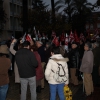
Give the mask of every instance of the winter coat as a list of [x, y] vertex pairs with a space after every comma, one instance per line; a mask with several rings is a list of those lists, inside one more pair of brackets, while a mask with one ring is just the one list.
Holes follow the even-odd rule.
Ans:
[[50, 57], [52, 59], [49, 59], [49, 60], [46, 67], [45, 73], [45, 77], [49, 84], [62, 84], [57, 82], [56, 82], [54, 78], [53, 79], [54, 73], [53, 74], [52, 69], [54, 72], [57, 71], [58, 65], [57, 63], [62, 64], [60, 65], [64, 66], [64, 68], [66, 75], [68, 78], [68, 79], [65, 84], [68, 84], [69, 83], [69, 79], [68, 68], [67, 64], [68, 58], [62, 58], [64, 57], [60, 54], [55, 54], [57, 55], [54, 55]]
[[29, 49], [25, 48], [22, 48], [16, 52], [15, 56], [16, 64], [17, 64], [20, 77], [21, 78], [30, 78], [36, 76], [36, 70], [35, 69], [38, 65], [38, 63], [34, 54], [33, 55], [33, 51], [32, 53]]
[[38, 48], [38, 52], [41, 58], [41, 62], [45, 62], [45, 51], [44, 46], [42, 46]]
[[36, 80], [40, 80], [44, 77], [43, 70], [42, 68], [40, 55], [38, 54], [39, 53], [35, 51], [34, 54], [38, 62], [38, 67], [36, 69]]
[[0, 57], [0, 86], [1, 86], [5, 85], [9, 83], [8, 70], [10, 68], [11, 64], [11, 60], [8, 58], [4, 57]]
[[[20, 83], [20, 80], [18, 68], [16, 62], [14, 62], [14, 67], [15, 79], [15, 83]], [[14, 56], [16, 53], [16, 51], [12, 48], [14, 48], [14, 44], [11, 44], [10, 47], [10, 51]]]
[[97, 47], [92, 50], [93, 51], [94, 59], [94, 64], [95, 66], [99, 66], [100, 64], [100, 58], [99, 60], [100, 54], [100, 47]]
[[91, 74], [93, 70], [93, 55], [92, 51], [85, 51], [82, 59], [82, 63], [80, 69], [80, 71], [84, 73]]
[[68, 55], [69, 59], [69, 68], [79, 68], [79, 53], [77, 48], [75, 49], [71, 49], [70, 53], [69, 51], [69, 57]]

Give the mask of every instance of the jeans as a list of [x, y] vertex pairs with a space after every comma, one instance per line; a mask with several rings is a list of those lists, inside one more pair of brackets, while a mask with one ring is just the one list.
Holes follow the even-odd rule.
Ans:
[[36, 77], [32, 77], [30, 78], [20, 78], [21, 86], [21, 100], [26, 100], [26, 96], [27, 88], [28, 83], [29, 83], [31, 95], [31, 100], [36, 100]]
[[0, 100], [6, 100], [6, 97], [8, 88], [8, 84], [6, 85], [0, 86]]
[[60, 100], [65, 100], [64, 91], [64, 84], [49, 84], [50, 88], [50, 100], [56, 100], [56, 94], [58, 91], [58, 93]]

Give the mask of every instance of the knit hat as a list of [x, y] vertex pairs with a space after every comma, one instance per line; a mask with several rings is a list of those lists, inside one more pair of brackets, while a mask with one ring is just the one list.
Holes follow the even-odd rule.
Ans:
[[89, 42], [85, 43], [85, 45], [86, 45], [90, 48], [92, 48], [92, 44]]
[[9, 51], [7, 45], [1, 45], [0, 48], [0, 53], [9, 54]]

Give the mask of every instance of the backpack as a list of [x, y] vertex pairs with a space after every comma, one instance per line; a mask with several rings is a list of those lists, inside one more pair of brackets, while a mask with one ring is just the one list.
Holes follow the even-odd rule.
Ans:
[[56, 82], [61, 83], [65, 83], [66, 82], [68, 78], [67, 77], [63, 66], [62, 65], [62, 64], [57, 63], [58, 67], [56, 71], [54, 72], [51, 68], [51, 70], [54, 74], [53, 78], [54, 78]]

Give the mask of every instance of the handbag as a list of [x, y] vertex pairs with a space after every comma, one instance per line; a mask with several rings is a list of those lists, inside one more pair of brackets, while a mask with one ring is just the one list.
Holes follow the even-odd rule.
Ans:
[[64, 86], [64, 90], [65, 100], [72, 100], [72, 93], [71, 89], [67, 86]]

